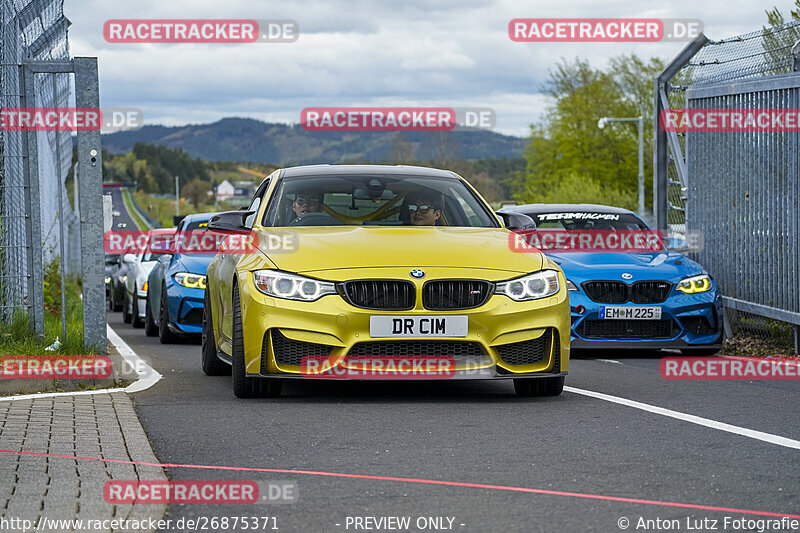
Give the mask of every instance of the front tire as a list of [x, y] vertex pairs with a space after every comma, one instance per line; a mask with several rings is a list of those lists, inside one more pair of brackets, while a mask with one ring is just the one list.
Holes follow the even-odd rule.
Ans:
[[144, 328], [144, 320], [139, 316], [138, 305], [138, 298], [135, 296], [132, 305], [133, 310], [132, 315], [132, 326], [135, 328]]
[[129, 302], [127, 297], [127, 293], [126, 291], [123, 297], [122, 309], [122, 313], [123, 323], [130, 324], [132, 320], [131, 315], [129, 311]]
[[209, 291], [206, 287], [204, 298], [202, 329], [202, 369], [206, 375], [213, 376], [225, 375], [231, 373], [231, 367], [219, 359], [216, 346], [213, 327], [213, 318], [211, 312]]
[[280, 397], [283, 382], [278, 379], [256, 378], [247, 376], [245, 367], [244, 354], [242, 318], [238, 285], [234, 281], [233, 298], [232, 351], [232, 381], [234, 395], [239, 398], [251, 398], [260, 396], [271, 397]]
[[514, 387], [516, 395], [520, 397], [538, 397], [557, 396], [561, 394], [564, 386], [565, 379], [562, 375], [561, 377], [521, 379], [514, 379]]
[[123, 307], [121, 303], [117, 301], [117, 299], [115, 295], [116, 289], [112, 288], [111, 302], [112, 310], [116, 312], [122, 311]]
[[145, 332], [146, 336], [153, 337], [158, 336], [159, 332], [158, 326], [153, 319], [149, 295], [146, 299], [145, 324]]
[[177, 335], [170, 331], [168, 326], [169, 320], [169, 316], [166, 285], [162, 286], [159, 314], [159, 322], [158, 333], [159, 339], [162, 344], [170, 344], [178, 341]]

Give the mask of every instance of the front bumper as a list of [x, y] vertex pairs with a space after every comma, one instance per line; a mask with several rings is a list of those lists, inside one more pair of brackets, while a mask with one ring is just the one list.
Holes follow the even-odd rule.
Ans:
[[[720, 348], [722, 340], [722, 304], [720, 296], [715, 287], [711, 291], [695, 294], [686, 294], [673, 289], [669, 296], [664, 302], [656, 304], [636, 304], [629, 302], [621, 306], [659, 306], [662, 310], [662, 320], [666, 323], [655, 325], [656, 321], [636, 320], [627, 331], [619, 334], [621, 320], [603, 320], [609, 326], [607, 332], [602, 332], [604, 328], [598, 327], [600, 306], [609, 304], [603, 304], [592, 301], [582, 290], [570, 292], [571, 315], [571, 347], [578, 349], [600, 349], [604, 348], [627, 349], [659, 349], [674, 348], [691, 350], [693, 348], [697, 349]], [[586, 310], [581, 313], [576, 312], [580, 305]], [[652, 334], [648, 336], [648, 329], [652, 330]]]
[[204, 289], [186, 288], [173, 283], [167, 291], [170, 321], [169, 322], [169, 327], [172, 332], [181, 335], [198, 335], [202, 333], [202, 316], [204, 300]]
[[[566, 375], [569, 364], [569, 307], [563, 275], [561, 291], [556, 296], [525, 302], [516, 302], [503, 295], [491, 295], [483, 305], [474, 309], [447, 311], [430, 311], [422, 308], [420, 294], [422, 282], [414, 281], [418, 291], [415, 308], [408, 311], [385, 311], [362, 309], [351, 305], [338, 295], [325, 296], [315, 302], [301, 302], [270, 297], [257, 290], [250, 273], [239, 285], [242, 314], [246, 371], [249, 376], [314, 378], [303, 362], [306, 356], [324, 357], [333, 368], [354, 369], [375, 360], [398, 360], [429, 356], [446, 358], [454, 363], [446, 379], [494, 379], [553, 377]], [[428, 316], [467, 315], [468, 331], [466, 337], [404, 337], [370, 338], [370, 317], [375, 315], [400, 316]], [[410, 379], [445, 379], [440, 375], [415, 375]], [[444, 279], [429, 269], [430, 279]]]

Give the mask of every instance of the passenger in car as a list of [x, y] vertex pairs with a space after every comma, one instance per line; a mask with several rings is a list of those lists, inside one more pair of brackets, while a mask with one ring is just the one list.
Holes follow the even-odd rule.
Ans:
[[442, 212], [442, 199], [436, 194], [423, 191], [409, 194], [405, 199], [403, 209], [407, 212], [402, 214], [403, 218], [411, 225], [426, 226], [438, 225]]
[[316, 190], [306, 190], [297, 192], [293, 201], [292, 202], [292, 209], [297, 217], [298, 219], [307, 213], [317, 213], [323, 211], [323, 201], [324, 195], [322, 191]]

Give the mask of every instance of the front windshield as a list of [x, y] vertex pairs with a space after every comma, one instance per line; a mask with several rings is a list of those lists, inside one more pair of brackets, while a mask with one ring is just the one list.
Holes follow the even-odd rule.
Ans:
[[539, 229], [593, 230], [645, 230], [649, 229], [643, 222], [633, 215], [625, 213], [608, 213], [589, 211], [561, 211], [559, 212], [535, 212], [525, 213], [533, 219]]
[[201, 219], [199, 220], [187, 221], [183, 226], [177, 239], [177, 253], [182, 254], [190, 255], [211, 256], [216, 255], [220, 242], [223, 237], [221, 233], [208, 232], [208, 225], [209, 219]]
[[263, 225], [271, 227], [302, 226], [334, 226], [351, 225], [424, 227], [439, 226], [462, 227], [498, 227], [498, 223], [489, 210], [469, 189], [462, 181], [456, 178], [435, 178], [427, 176], [416, 176], [359, 175], [353, 176], [303, 177], [284, 178], [278, 186], [264, 218]]

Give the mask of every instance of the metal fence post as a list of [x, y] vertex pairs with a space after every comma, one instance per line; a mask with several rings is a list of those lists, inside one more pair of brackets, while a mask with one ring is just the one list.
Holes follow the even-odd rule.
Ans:
[[[81, 253], [83, 292], [83, 321], [84, 343], [87, 347], [92, 347], [103, 353], [107, 353], [105, 303], [102, 196], [102, 170], [100, 130], [78, 131], [77, 136], [77, 153], [80, 178], [79, 188]], [[76, 105], [80, 108], [91, 108], [99, 110], [99, 96], [97, 58], [91, 57], [75, 57], [73, 61], [75, 77]]]
[[[660, 126], [660, 113], [670, 107], [667, 97], [669, 88], [669, 82], [709, 40], [702, 32], [681, 51], [655, 80], [654, 85], [654, 113], [653, 117], [654, 131], [654, 149], [653, 204], [654, 218], [657, 229], [664, 231], [668, 230], [668, 135]], [[673, 157], [680, 157], [677, 153], [679, 146], [675, 140], [673, 144]], [[682, 164], [682, 161], [674, 161], [678, 164]]]
[[[66, 279], [67, 266], [66, 263], [66, 245], [64, 209], [63, 192], [63, 182], [60, 165], [61, 157], [61, 145], [57, 138], [56, 145], [56, 173], [58, 193], [59, 246], [59, 251], [60, 255], [59, 260], [60, 276], [61, 302], [62, 342], [66, 342], [67, 336], [67, 328]], [[57, 94], [56, 74], [52, 74], [52, 79], [53, 94]]]
[[640, 217], [645, 217], [645, 198], [644, 157], [644, 144], [643, 140], [644, 124], [644, 117], [640, 115], [637, 120], [638, 130], [638, 213]]
[[[28, 289], [28, 300], [27, 305], [32, 333], [41, 340], [44, 336], [44, 308], [42, 247], [40, 201], [40, 188], [38, 162], [38, 140], [36, 131], [28, 131], [22, 135], [24, 174], [25, 186], [26, 230]], [[21, 95], [23, 103], [22, 107], [36, 107], [34, 72], [25, 66], [20, 66]]]
[[653, 119], [654, 127], [653, 195], [653, 221], [657, 229], [665, 231], [667, 226], [666, 213], [667, 168], [668, 164], [666, 133], [660, 130], [660, 115], [662, 110], [661, 95], [667, 85], [658, 76], [654, 82], [654, 110]]

